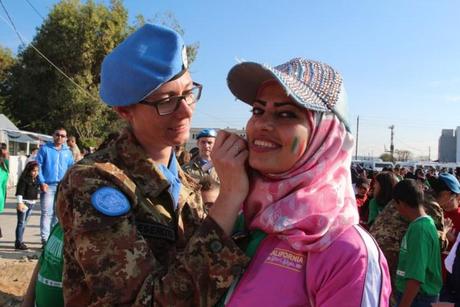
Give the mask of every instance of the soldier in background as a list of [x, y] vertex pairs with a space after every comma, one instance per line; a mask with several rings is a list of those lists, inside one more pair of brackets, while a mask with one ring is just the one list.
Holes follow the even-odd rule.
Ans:
[[248, 154], [245, 142], [240, 137], [221, 132], [216, 142], [217, 149], [213, 159], [222, 179], [221, 192], [208, 216], [204, 212], [198, 184], [181, 170], [172, 148], [188, 140], [192, 113], [201, 93], [202, 86], [192, 81], [187, 65], [185, 45], [181, 37], [171, 29], [156, 25], [146, 24], [128, 37], [105, 58], [102, 65], [100, 94], [103, 101], [113, 108], [128, 124], [127, 128], [92, 155], [87, 156], [68, 172], [60, 187], [57, 203], [59, 217], [64, 233], [63, 293], [65, 304], [71, 306], [210, 306], [215, 304], [249, 260], [229, 237], [242, 203], [248, 193], [248, 178], [243, 170]]
[[216, 138], [217, 134], [216, 130], [207, 128], [200, 131], [197, 136], [198, 155], [192, 158], [188, 164], [189, 165], [184, 166], [184, 170], [190, 175], [199, 181], [203, 178], [208, 176], [219, 183], [219, 179], [214, 167], [213, 166], [213, 162], [211, 158], [211, 152], [213, 148]]

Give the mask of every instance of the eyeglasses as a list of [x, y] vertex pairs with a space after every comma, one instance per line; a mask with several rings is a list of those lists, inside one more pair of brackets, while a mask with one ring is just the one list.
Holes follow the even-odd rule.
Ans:
[[193, 88], [189, 90], [183, 95], [173, 96], [155, 101], [149, 101], [143, 100], [138, 103], [146, 105], [153, 107], [155, 107], [159, 115], [162, 116], [171, 114], [177, 110], [182, 100], [184, 100], [189, 106], [197, 102], [200, 98], [202, 90], [202, 85], [194, 82], [193, 84]]
[[65, 135], [56, 133], [56, 134], [53, 135], [57, 137], [65, 138], [68, 136]]

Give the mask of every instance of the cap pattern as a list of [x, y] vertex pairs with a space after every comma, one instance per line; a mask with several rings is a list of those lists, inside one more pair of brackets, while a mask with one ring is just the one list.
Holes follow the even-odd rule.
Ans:
[[329, 65], [315, 61], [310, 61], [299, 58], [295, 58], [286, 63], [277, 66], [273, 68], [265, 64], [266, 69], [270, 70], [285, 84], [291, 95], [293, 94], [299, 98], [298, 102], [302, 104], [306, 107], [318, 111], [326, 111], [329, 109], [333, 109], [338, 99], [338, 96], [342, 82], [342, 78], [339, 73], [333, 70]]

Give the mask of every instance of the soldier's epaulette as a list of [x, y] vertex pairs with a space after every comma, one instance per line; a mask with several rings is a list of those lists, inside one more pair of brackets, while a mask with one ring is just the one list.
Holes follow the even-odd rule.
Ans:
[[147, 223], [136, 221], [137, 230], [145, 237], [151, 237], [160, 239], [164, 239], [172, 242], [176, 241], [176, 235], [174, 229], [165, 225], [164, 225], [157, 223]]

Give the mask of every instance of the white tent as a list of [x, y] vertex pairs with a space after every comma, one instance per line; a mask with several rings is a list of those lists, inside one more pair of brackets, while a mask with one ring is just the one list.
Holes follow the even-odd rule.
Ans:
[[48, 135], [37, 133], [21, 130], [7, 117], [3, 114], [0, 114], [0, 141], [8, 144], [10, 155], [28, 155], [32, 149], [39, 146], [42, 142], [52, 140], [52, 137]]
[[0, 142], [7, 143], [10, 155], [9, 163], [10, 167], [8, 185], [10, 188], [15, 186], [20, 175], [25, 166], [25, 163], [27, 156], [33, 148], [39, 147], [41, 143], [52, 140], [52, 137], [48, 135], [37, 133], [21, 130], [7, 117], [3, 114], [0, 114]]

